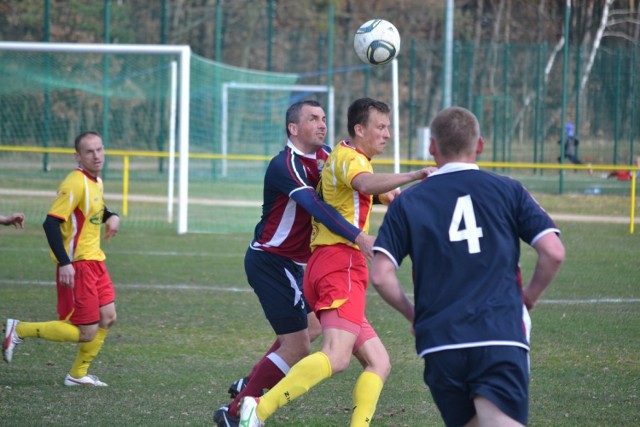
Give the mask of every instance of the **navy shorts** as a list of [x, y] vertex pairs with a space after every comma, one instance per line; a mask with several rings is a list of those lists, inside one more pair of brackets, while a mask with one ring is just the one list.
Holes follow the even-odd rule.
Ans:
[[245, 269], [248, 281], [258, 297], [266, 317], [277, 335], [289, 334], [303, 330], [308, 327], [307, 315], [310, 310], [303, 294], [302, 288], [304, 273], [304, 268], [287, 258], [266, 252], [249, 248], [245, 255]]
[[441, 351], [425, 355], [424, 381], [427, 385], [446, 425], [451, 426], [461, 426], [470, 421], [476, 414], [473, 399], [479, 395], [490, 401], [510, 417], [525, 425], [528, 419], [529, 381], [529, 358], [527, 349], [515, 346], [485, 346]]

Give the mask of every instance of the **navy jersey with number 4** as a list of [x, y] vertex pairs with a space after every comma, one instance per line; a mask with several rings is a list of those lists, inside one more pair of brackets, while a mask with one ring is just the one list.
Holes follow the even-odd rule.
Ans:
[[406, 255], [412, 259], [415, 301], [415, 326], [417, 352], [421, 356], [432, 352], [450, 349], [492, 345], [512, 345], [530, 349], [522, 319], [529, 316], [525, 311], [519, 274], [520, 240], [532, 245], [546, 233], [560, 233], [553, 221], [519, 182], [508, 177], [482, 171], [475, 164], [451, 163], [441, 168], [424, 181], [405, 190], [389, 207], [373, 249], [385, 253], [398, 267]]

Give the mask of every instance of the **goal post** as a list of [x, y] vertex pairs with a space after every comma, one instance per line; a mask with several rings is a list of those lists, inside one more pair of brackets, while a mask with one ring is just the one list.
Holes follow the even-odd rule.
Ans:
[[[107, 203], [122, 199], [122, 212], [128, 224], [175, 230], [179, 233], [245, 231], [255, 225], [254, 212], [244, 205], [260, 198], [263, 179], [270, 158], [283, 148], [286, 137], [284, 121], [287, 108], [294, 102], [305, 99], [317, 99], [327, 111], [328, 144], [333, 145], [336, 137], [333, 87], [300, 83], [301, 76], [295, 73], [269, 72], [231, 66], [193, 54], [187, 46], [8, 42], [0, 42], [0, 171], [1, 191], [18, 191], [8, 202], [27, 209], [28, 217], [35, 218], [43, 215], [44, 205], [39, 198], [54, 191], [50, 184], [75, 165], [70, 142], [81, 131], [96, 130], [102, 132], [107, 154], [103, 174], [108, 183]], [[118, 188], [118, 177], [122, 183], [122, 192]]]
[[177, 233], [182, 234], [187, 233], [188, 180], [189, 157], [190, 77], [191, 50], [188, 45], [152, 45], [118, 44], [61, 43], [19, 42], [0, 42], [0, 51], [36, 52], [47, 53], [63, 52], [68, 53], [124, 54], [129, 55], [143, 54], [148, 55], [170, 55], [178, 57], [179, 80], [178, 111], [178, 124], [179, 166], [178, 195], [179, 203]]

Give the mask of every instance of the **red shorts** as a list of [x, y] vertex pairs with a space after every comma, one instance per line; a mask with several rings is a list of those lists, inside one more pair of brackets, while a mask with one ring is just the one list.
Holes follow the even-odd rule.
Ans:
[[73, 263], [75, 271], [73, 288], [62, 286], [59, 281], [59, 264], [56, 273], [57, 294], [58, 298], [57, 308], [60, 320], [66, 320], [75, 325], [85, 325], [97, 323], [100, 319], [100, 307], [115, 301], [115, 290], [105, 264], [101, 261], [78, 261]]
[[333, 328], [349, 332], [357, 336], [352, 351], [353, 354], [357, 353], [361, 346], [370, 339], [377, 337], [376, 332], [365, 317], [362, 323], [358, 325], [350, 321], [340, 317], [336, 310], [324, 310], [320, 312], [319, 319], [323, 330], [327, 328]]
[[339, 316], [360, 326], [365, 320], [366, 293], [368, 285], [368, 269], [364, 255], [358, 250], [342, 244], [330, 246], [323, 246], [316, 248], [308, 262], [304, 279], [304, 291], [305, 297], [313, 310], [320, 317], [319, 311], [329, 309], [336, 309]]

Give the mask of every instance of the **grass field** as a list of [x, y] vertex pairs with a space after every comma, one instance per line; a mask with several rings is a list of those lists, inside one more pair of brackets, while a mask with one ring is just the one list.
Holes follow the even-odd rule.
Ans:
[[[232, 381], [247, 373], [271, 343], [274, 337], [246, 280], [243, 268], [243, 256], [250, 234], [190, 234], [178, 237], [173, 230], [127, 226], [125, 220], [120, 233], [105, 249], [110, 272], [117, 287], [118, 320], [90, 371], [111, 385], [101, 389], [67, 388], [61, 384], [76, 354], [76, 345], [29, 340], [18, 346], [12, 364], [0, 366], [0, 424], [4, 426], [160, 426], [210, 426], [212, 411], [228, 400], [226, 390]], [[533, 320], [530, 426], [639, 426], [640, 420], [640, 235], [629, 233], [628, 224], [558, 222], [567, 251], [566, 265], [532, 314]], [[422, 364], [415, 354], [408, 324], [370, 289], [367, 314], [391, 354], [393, 370], [381, 397], [372, 426], [436, 426], [443, 425], [422, 379]], [[36, 321], [55, 318], [54, 264], [50, 261], [40, 218], [29, 218], [26, 230], [0, 229], [0, 317]], [[347, 426], [351, 403], [351, 388], [360, 370], [355, 361], [347, 372], [326, 381], [270, 418], [268, 426]], [[619, 198], [576, 196], [572, 198], [540, 196], [540, 200], [551, 213], [617, 213], [621, 204]], [[522, 260], [524, 277], [529, 277], [535, 257], [531, 249], [524, 246]], [[404, 286], [411, 293], [408, 260], [401, 270]]]

